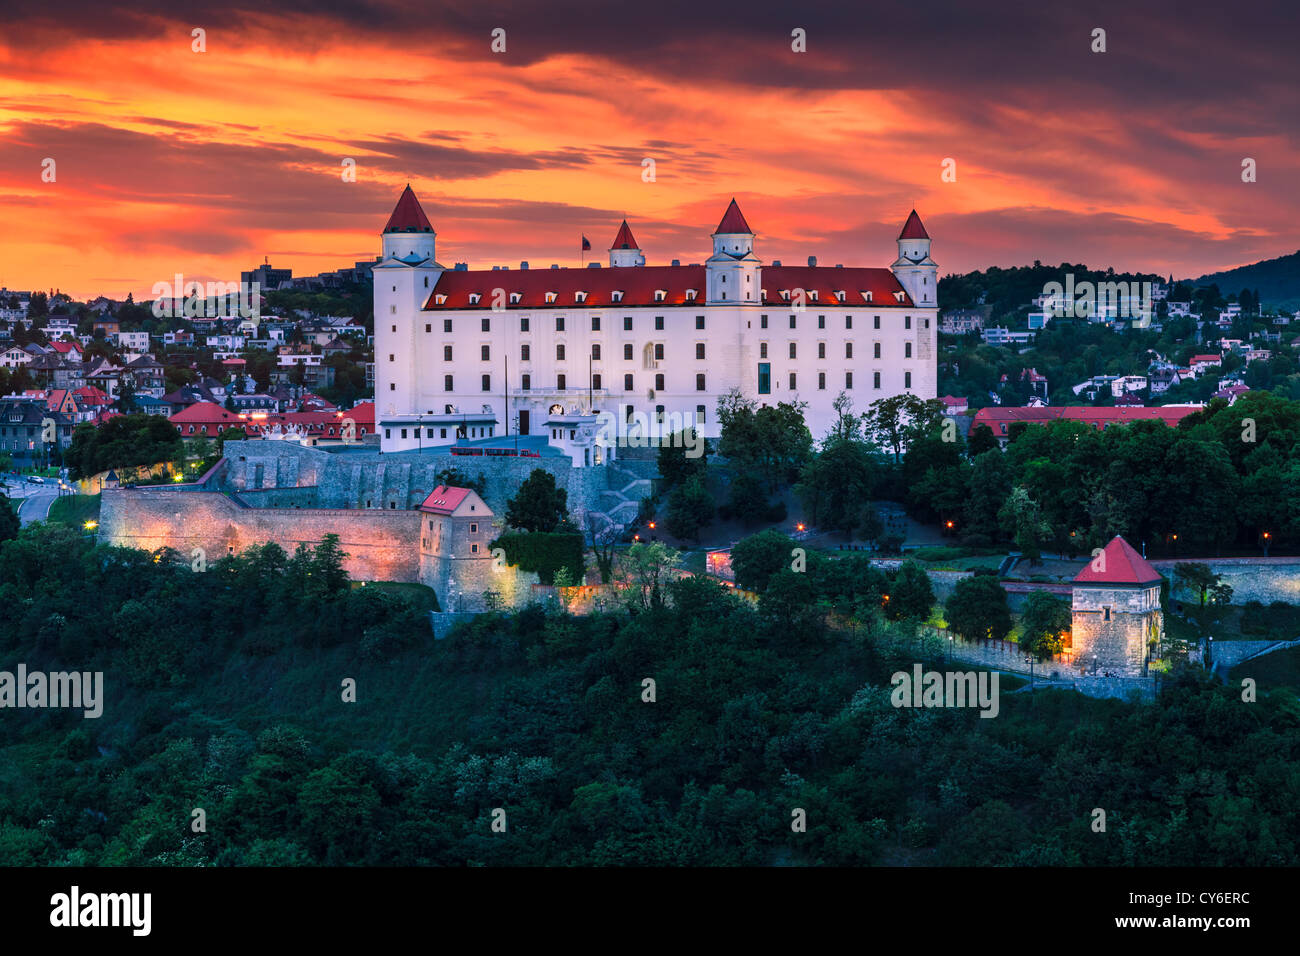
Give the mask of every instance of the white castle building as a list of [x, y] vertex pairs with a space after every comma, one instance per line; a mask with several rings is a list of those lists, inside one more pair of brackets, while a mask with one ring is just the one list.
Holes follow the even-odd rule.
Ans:
[[937, 265], [930, 256], [930, 237], [913, 209], [897, 239], [898, 257], [889, 268], [836, 267], [764, 265], [754, 252], [755, 235], [733, 199], [712, 236], [712, 254], [700, 265], [650, 266], [624, 220], [609, 251], [609, 267], [481, 270], [447, 269], [436, 260], [436, 233], [408, 184], [382, 233], [382, 260], [374, 266], [376, 424], [384, 452], [450, 445], [458, 440], [545, 434], [550, 416], [592, 412], [696, 424], [705, 437], [717, 437], [716, 401], [735, 387], [761, 405], [800, 400], [814, 438], [823, 437], [835, 419], [832, 402], [844, 390], [860, 412], [872, 401], [907, 391], [925, 399], [937, 397]]

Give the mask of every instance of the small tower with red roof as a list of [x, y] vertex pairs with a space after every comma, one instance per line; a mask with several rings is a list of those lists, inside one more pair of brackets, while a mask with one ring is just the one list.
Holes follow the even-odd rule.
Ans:
[[644, 266], [646, 261], [644, 256], [639, 248], [626, 220], [624, 220], [609, 251], [611, 267], [637, 267]]
[[931, 239], [914, 208], [907, 219], [897, 241], [899, 256], [891, 268], [915, 305], [922, 308], [935, 308], [937, 301], [937, 264], [930, 256]]
[[1158, 654], [1163, 635], [1163, 619], [1160, 597], [1162, 575], [1120, 536], [1116, 536], [1105, 547], [1096, 552], [1088, 564], [1073, 580], [1071, 644], [1074, 664], [1082, 673], [1130, 677], [1146, 675], [1148, 665]]
[[757, 304], [761, 302], [759, 275], [760, 261], [753, 253], [754, 234], [733, 197], [713, 235], [714, 254], [706, 260], [707, 282], [707, 299], [710, 304]]

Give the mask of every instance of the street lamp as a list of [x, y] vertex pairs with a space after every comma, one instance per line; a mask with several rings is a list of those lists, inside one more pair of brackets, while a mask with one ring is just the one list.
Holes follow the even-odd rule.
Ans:
[[1267, 558], [1268, 552], [1271, 541], [1271, 534], [1267, 531], [1262, 532], [1263, 547], [1264, 553]]
[[1031, 675], [1031, 696], [1034, 692], [1034, 659], [1032, 655], [1027, 655], [1025, 658], [1025, 663], [1029, 664]]

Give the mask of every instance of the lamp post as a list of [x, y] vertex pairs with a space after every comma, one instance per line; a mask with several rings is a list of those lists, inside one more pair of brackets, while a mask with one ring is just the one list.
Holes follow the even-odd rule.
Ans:
[[1029, 664], [1031, 675], [1031, 696], [1034, 692], [1034, 659], [1032, 655], [1027, 655], [1025, 658], [1025, 663]]
[[1264, 556], [1267, 557], [1271, 540], [1271, 535], [1269, 531], [1264, 531], [1261, 536], [1263, 545]]

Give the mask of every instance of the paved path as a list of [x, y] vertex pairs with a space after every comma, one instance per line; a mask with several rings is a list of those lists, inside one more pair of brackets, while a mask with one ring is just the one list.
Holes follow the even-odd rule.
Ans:
[[58, 497], [58, 485], [49, 486], [32, 486], [32, 491], [28, 496], [22, 499], [19, 505], [19, 513], [21, 524], [25, 526], [35, 521], [44, 520], [48, 518], [50, 506]]

